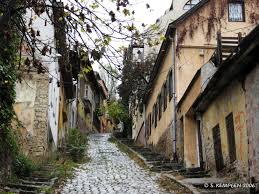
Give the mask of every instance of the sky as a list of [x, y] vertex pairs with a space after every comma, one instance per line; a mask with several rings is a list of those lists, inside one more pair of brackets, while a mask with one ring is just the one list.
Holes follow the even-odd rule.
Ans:
[[[172, 1], [173, 0], [131, 0], [130, 3], [133, 4], [134, 9], [136, 13], [135, 12], [135, 16], [136, 22], [144, 23], [149, 25], [155, 23], [158, 18], [163, 15], [166, 10], [170, 8]], [[150, 6], [150, 11], [146, 9], [146, 6], [147, 2]]]
[[[130, 7], [132, 11], [132, 9], [135, 11], [134, 18], [135, 19], [134, 23], [140, 31], [145, 29], [141, 26], [143, 22], [146, 26], [148, 26], [155, 23], [158, 18], [163, 15], [164, 15], [165, 11], [169, 9], [171, 5], [172, 1], [173, 0], [129, 0], [131, 6]], [[94, 64], [92, 68], [96, 71], [100, 71], [100, 67], [98, 64]], [[124, 43], [120, 42], [122, 43], [114, 43], [119, 45], [122, 44], [128, 44], [128, 42]], [[150, 5], [150, 9], [147, 9], [146, 5], [148, 4]]]

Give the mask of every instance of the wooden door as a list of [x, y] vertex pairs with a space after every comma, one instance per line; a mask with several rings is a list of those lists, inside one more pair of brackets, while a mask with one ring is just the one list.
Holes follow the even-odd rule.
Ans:
[[224, 167], [223, 157], [221, 144], [220, 129], [218, 124], [217, 126], [213, 128], [213, 133], [214, 149], [214, 153], [216, 166], [216, 170], [219, 171]]

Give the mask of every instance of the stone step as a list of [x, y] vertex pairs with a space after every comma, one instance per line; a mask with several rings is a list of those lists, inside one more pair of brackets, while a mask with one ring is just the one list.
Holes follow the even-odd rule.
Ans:
[[24, 194], [36, 194], [39, 192], [35, 191], [29, 191], [20, 189], [16, 189], [7, 187], [4, 187], [4, 191], [13, 193]]
[[19, 182], [23, 184], [29, 184], [41, 186], [49, 186], [52, 184], [49, 180], [48, 182], [46, 181], [42, 182], [40, 181], [36, 181], [22, 180], [20, 178]]
[[50, 180], [49, 176], [48, 178], [37, 176], [32, 176], [30, 177], [21, 177], [22, 180], [26, 180], [34, 182], [49, 182]]
[[19, 183], [21, 184], [17, 183], [18, 184], [14, 183], [10, 183], [6, 185], [8, 187], [14, 189], [20, 189], [26, 191], [36, 191], [40, 189], [41, 188], [43, 187], [41, 186], [29, 184], [25, 184]]
[[210, 177], [210, 175], [208, 174], [188, 174], [183, 176], [186, 178], [197, 178]]

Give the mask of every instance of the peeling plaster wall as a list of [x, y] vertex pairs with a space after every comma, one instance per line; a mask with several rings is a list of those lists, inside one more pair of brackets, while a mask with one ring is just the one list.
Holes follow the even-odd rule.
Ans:
[[255, 69], [250, 73], [247, 75], [245, 83], [246, 93], [246, 107], [247, 115], [246, 122], [248, 130], [249, 148], [249, 158], [250, 178], [254, 177], [256, 182], [259, 182], [259, 75], [259, 64], [257, 64]]
[[[235, 167], [235, 171], [229, 171], [225, 170], [226, 176], [232, 176], [236, 178], [240, 178], [245, 179], [248, 177], [248, 156], [247, 133], [246, 119], [245, 106], [245, 93], [240, 82], [235, 80], [226, 88], [222, 90], [221, 94], [211, 103], [207, 109], [203, 114], [203, 125], [205, 152], [205, 158], [207, 163], [207, 167], [213, 174], [217, 174], [216, 170], [214, 153], [214, 149], [213, 138], [212, 130], [218, 123], [220, 128], [221, 142], [222, 150], [224, 165], [228, 169]], [[225, 118], [232, 112], [233, 113], [236, 151], [237, 160], [231, 165], [229, 159], [228, 144]]]
[[17, 117], [20, 122], [21, 122], [22, 126], [19, 130], [26, 138], [22, 140], [26, 142], [20, 142], [22, 145], [24, 153], [33, 158], [37, 158], [46, 154], [48, 146], [48, 131], [47, 127], [48, 113], [48, 88], [49, 84], [48, 80], [48, 76], [44, 74], [39, 74], [31, 72], [31, 73], [25, 76], [24, 81], [16, 84], [16, 101], [14, 105], [14, 109]]

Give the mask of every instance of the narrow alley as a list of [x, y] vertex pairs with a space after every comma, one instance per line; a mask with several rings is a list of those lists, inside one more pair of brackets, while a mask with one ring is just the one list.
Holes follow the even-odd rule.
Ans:
[[131, 194], [148, 194], [165, 193], [159, 187], [157, 183], [158, 175], [146, 171], [140, 167], [132, 160], [125, 154], [120, 151], [116, 146], [116, 145], [108, 141], [110, 134], [95, 134], [90, 136], [89, 137], [89, 157], [91, 158], [90, 162], [82, 165], [76, 170], [73, 178], [67, 180], [65, 185], [61, 190], [61, 194], [86, 193], [102, 193], [106, 194], [110, 193]]

